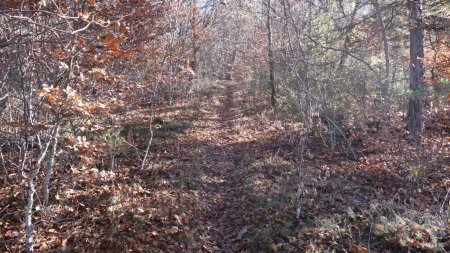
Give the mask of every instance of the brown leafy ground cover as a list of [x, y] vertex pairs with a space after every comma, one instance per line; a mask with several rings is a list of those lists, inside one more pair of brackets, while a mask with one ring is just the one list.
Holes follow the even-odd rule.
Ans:
[[[243, 89], [236, 83], [226, 82], [199, 102], [172, 106], [157, 110], [154, 131], [155, 138], [151, 147], [148, 166], [143, 170], [139, 169], [140, 161], [137, 153], [127, 152], [117, 153], [115, 170], [104, 169], [99, 166], [73, 166], [60, 170], [53, 181], [53, 197], [49, 208], [36, 208], [35, 221], [36, 248], [38, 252], [444, 252], [450, 250], [448, 223], [448, 192], [450, 185], [448, 130], [448, 115], [442, 114], [424, 136], [424, 148], [419, 148], [411, 144], [401, 127], [390, 125], [381, 130], [358, 136], [356, 148], [357, 160], [350, 160], [340, 152], [332, 152], [319, 133], [308, 136], [302, 160], [299, 137], [304, 130], [301, 125], [262, 105], [249, 105]], [[20, 252], [24, 246], [23, 212], [17, 197], [17, 188], [7, 187], [13, 174], [5, 167], [1, 175], [0, 210], [1, 252]]]

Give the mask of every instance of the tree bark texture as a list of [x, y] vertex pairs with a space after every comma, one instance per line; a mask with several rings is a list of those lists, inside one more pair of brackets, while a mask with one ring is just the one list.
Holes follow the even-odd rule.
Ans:
[[424, 93], [425, 91], [423, 83], [424, 69], [423, 63], [424, 51], [424, 39], [422, 15], [421, 3], [420, 0], [409, 0], [408, 2], [410, 25], [410, 77], [409, 86], [411, 93], [409, 100], [409, 105], [407, 117], [407, 129], [413, 134], [421, 133], [424, 129], [424, 120], [423, 116], [424, 106]]
[[271, 105], [274, 106], [276, 105], [276, 99], [275, 97], [276, 93], [275, 89], [274, 70], [274, 66], [273, 45], [273, 38], [272, 33], [271, 14], [270, 16], [271, 8], [271, 0], [267, 0], [267, 19], [266, 24], [267, 28], [268, 44], [268, 51], [269, 71], [269, 86], [271, 90]]

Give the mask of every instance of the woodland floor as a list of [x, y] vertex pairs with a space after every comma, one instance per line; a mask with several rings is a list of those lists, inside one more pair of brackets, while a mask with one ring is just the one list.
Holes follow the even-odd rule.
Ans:
[[[239, 85], [230, 82], [219, 85], [199, 102], [157, 108], [156, 115], [160, 121], [154, 128], [155, 136], [146, 168], [142, 172], [139, 168], [140, 160], [136, 154], [117, 154], [115, 171], [91, 166], [73, 167], [59, 173], [53, 182], [53, 197], [50, 207], [40, 209], [35, 213], [37, 252], [315, 252], [416, 252], [449, 251], [448, 192], [450, 185], [448, 130], [448, 117], [435, 129], [429, 129], [424, 140], [425, 148], [419, 152], [407, 139], [400, 128], [393, 126], [362, 137], [355, 147], [358, 159], [350, 160], [341, 152], [333, 152], [325, 146], [328, 136], [309, 136], [302, 163], [298, 137], [303, 130], [295, 121], [284, 120], [283, 116], [261, 105], [252, 104]], [[17, 189], [2, 186], [0, 202], [0, 227], [3, 235], [0, 239], [0, 252], [19, 252], [23, 247], [22, 211], [19, 201], [12, 197]], [[9, 177], [0, 181], [4, 184], [13, 179]], [[425, 161], [420, 160], [424, 154], [431, 158]], [[301, 210], [297, 219], [298, 206]]]

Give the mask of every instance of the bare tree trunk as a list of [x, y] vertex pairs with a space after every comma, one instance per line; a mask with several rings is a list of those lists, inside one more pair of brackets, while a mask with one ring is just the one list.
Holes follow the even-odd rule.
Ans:
[[32, 211], [34, 203], [34, 193], [35, 195], [34, 179], [30, 176], [28, 179], [28, 197], [27, 204], [25, 210], [25, 222], [24, 222], [26, 233], [26, 252], [33, 252], [33, 248], [34, 242], [33, 232], [32, 215], [33, 211]]
[[51, 177], [52, 171], [53, 173], [53, 168], [54, 160], [57, 149], [58, 141], [58, 137], [59, 125], [57, 125], [56, 128], [56, 132], [53, 138], [50, 151], [49, 152], [45, 171], [44, 172], [44, 179], [42, 191], [43, 193], [43, 205], [46, 206], [48, 205], [49, 193], [49, 185]]
[[381, 10], [379, 5], [378, 0], [373, 0], [373, 4], [376, 12], [377, 18], [381, 31], [384, 49], [385, 65], [385, 82], [382, 88], [382, 96], [385, 100], [389, 92], [390, 80], [390, 68], [389, 49], [388, 38], [387, 36], [386, 29], [382, 16]]
[[231, 58], [229, 59], [227, 65], [226, 63], [224, 78], [226, 80], [232, 80], [232, 72], [234, 63], [236, 58], [237, 51], [238, 50], [234, 49], [232, 55], [231, 53]]
[[26, 252], [33, 252], [34, 241], [33, 230], [33, 225], [32, 221], [34, 201], [35, 185], [34, 181], [40, 170], [45, 157], [47, 156], [50, 146], [57, 133], [57, 127], [55, 127], [51, 133], [50, 138], [44, 147], [41, 146], [41, 152], [39, 155], [39, 157], [34, 166], [30, 165], [30, 169], [27, 183], [28, 197], [27, 202], [25, 208], [25, 212], [24, 223], [26, 235]]
[[409, 99], [409, 105], [407, 119], [407, 129], [413, 134], [421, 133], [424, 129], [424, 121], [423, 116], [424, 104], [423, 93], [425, 93], [423, 84], [424, 68], [423, 63], [424, 51], [424, 47], [423, 43], [424, 39], [422, 15], [421, 3], [420, 0], [409, 0], [408, 2], [410, 25], [410, 80], [409, 85], [411, 93], [412, 93]]
[[[28, 146], [28, 142], [26, 140], [22, 145], [20, 149], [20, 163], [17, 168], [17, 181], [20, 186], [25, 185], [24, 174], [24, 170], [28, 155], [27, 146]], [[25, 201], [25, 197], [24, 188], [22, 187], [20, 187], [20, 191], [19, 196], [20, 199], [23, 203]]]
[[152, 106], [151, 113], [151, 117], [149, 123], [149, 127], [150, 135], [145, 152], [144, 157], [142, 160], [140, 170], [143, 170], [145, 166], [146, 162], [147, 159], [149, 154], [150, 148], [151, 147], [154, 135], [152, 126], [153, 122], [153, 117], [154, 115], [153, 108]]
[[272, 106], [276, 106], [276, 100], [275, 96], [276, 94], [275, 88], [274, 71], [274, 67], [273, 46], [273, 38], [272, 33], [271, 14], [270, 16], [271, 8], [271, 0], [267, 0], [267, 19], [266, 24], [267, 28], [268, 46], [268, 51], [269, 71], [269, 84], [271, 91], [271, 104]]
[[195, 72], [197, 72], [198, 65], [197, 52], [199, 51], [199, 47], [198, 42], [199, 36], [198, 32], [199, 26], [198, 14], [197, 7], [197, 0], [192, 1], [192, 19], [191, 23], [192, 35], [192, 58], [190, 64], [191, 69]]

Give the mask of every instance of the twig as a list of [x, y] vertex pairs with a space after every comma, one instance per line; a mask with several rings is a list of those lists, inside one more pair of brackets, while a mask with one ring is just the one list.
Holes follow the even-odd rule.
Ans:
[[5, 164], [5, 161], [2, 150], [3, 146], [3, 145], [4, 144], [0, 145], [0, 157], [2, 162], [2, 166], [4, 169], [5, 173], [4, 184], [5, 182], [5, 186], [8, 180], [8, 172], [7, 168]]
[[368, 251], [369, 253], [372, 251], [370, 249], [371, 237], [373, 224], [371, 224], [369, 234], [368, 247], [367, 245]]
[[149, 123], [150, 137], [148, 142], [147, 145], [144, 157], [142, 161], [140, 169], [143, 170], [148, 156], [150, 147], [152, 143], [153, 137], [153, 131], [152, 127], [153, 119], [153, 107], [152, 110], [150, 121]]
[[10, 205], [9, 203], [7, 206], [3, 208], [0, 212], [0, 214], [7, 209]]
[[300, 137], [300, 162], [297, 169], [299, 184], [298, 182], [297, 193], [297, 200], [296, 215], [296, 219], [299, 220], [301, 213], [301, 194], [302, 188], [301, 190], [302, 183], [300, 182], [304, 182], [300, 179], [305, 175], [301, 175], [303, 165], [304, 157], [304, 152], [306, 143], [305, 136], [306, 131], [302, 133]]
[[325, 116], [328, 122], [332, 124], [336, 130], [338, 130], [341, 136], [343, 137], [347, 144], [347, 150], [350, 150], [353, 158], [354, 159], [356, 160], [357, 158], [356, 154], [352, 146], [351, 145], [350, 141], [348, 139], [345, 134], [337, 124], [327, 116]]
[[40, 220], [32, 224], [35, 225], [43, 223], [56, 224], [66, 221], [72, 221], [75, 219], [73, 218], [60, 218], [62, 219], [54, 220], [55, 221]]
[[450, 188], [449, 190], [448, 188], [447, 193], [441, 206], [440, 211], [441, 215], [443, 213], [445, 204], [449, 195], [450, 191]]

